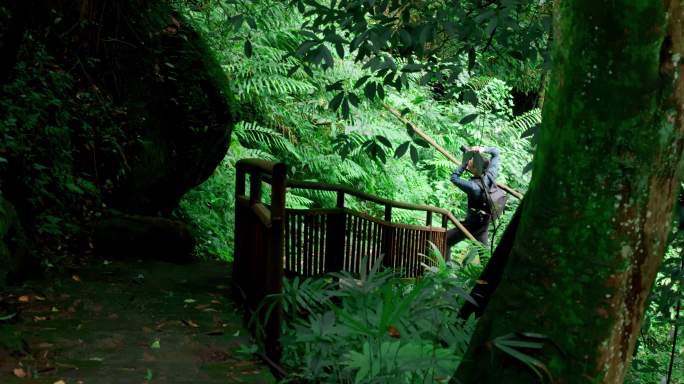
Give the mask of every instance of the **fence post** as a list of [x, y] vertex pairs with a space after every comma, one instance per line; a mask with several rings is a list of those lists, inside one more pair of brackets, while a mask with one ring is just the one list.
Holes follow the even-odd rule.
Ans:
[[338, 190], [337, 195], [337, 211], [333, 212], [327, 214], [326, 241], [326, 250], [325, 271], [326, 273], [343, 271], [344, 265], [345, 237], [346, 215], [344, 208], [344, 192]]
[[[433, 237], [434, 232], [431, 230], [427, 233], [426, 240], [424, 246], [424, 252], [422, 252], [426, 255], [429, 255], [429, 252], [431, 248], [430, 243], [434, 243], [435, 242], [434, 235]], [[432, 211], [428, 210], [426, 214], [426, 226], [431, 227], [432, 227], [432, 217], [433, 219]]]
[[[449, 256], [447, 252], [448, 245], [447, 247], [446, 231], [443, 236], [444, 236], [444, 248], [443, 255], [445, 259], [445, 261], [448, 261], [450, 257]], [[442, 215], [442, 228], [444, 228], [448, 230], [448, 218], [446, 215]]]
[[[286, 166], [282, 162], [273, 166], [271, 197], [271, 227], [268, 231], [267, 242], [264, 247], [267, 251], [264, 265], [265, 287], [265, 295], [282, 294], [282, 282], [284, 272], [283, 259], [285, 207], [286, 179]], [[277, 363], [281, 360], [281, 347], [279, 341], [282, 318], [282, 305], [276, 302], [265, 325], [266, 336], [265, 345], [267, 356]], [[252, 188], [255, 183], [261, 184], [261, 177], [252, 179]]]
[[261, 202], [261, 183], [262, 177], [259, 171], [250, 173], [250, 194], [249, 198], [250, 206], [256, 203]]
[[234, 211], [234, 221], [235, 225], [234, 230], [235, 237], [234, 246], [233, 277], [233, 283], [234, 291], [238, 297], [247, 292], [239, 292], [238, 288], [244, 290], [244, 281], [243, 279], [245, 275], [244, 270], [244, 236], [247, 223], [244, 221], [249, 219], [244, 215], [243, 208], [241, 204], [241, 199], [245, 194], [245, 171], [243, 166], [239, 162], [236, 166], [236, 187]]
[[391, 269], [394, 265], [395, 254], [394, 246], [395, 228], [391, 225], [392, 217], [392, 206], [388, 204], [384, 206], [385, 208], [384, 220], [387, 222], [384, 229], [383, 234], [383, 239], [382, 248], [384, 255], [383, 262], [383, 266]]

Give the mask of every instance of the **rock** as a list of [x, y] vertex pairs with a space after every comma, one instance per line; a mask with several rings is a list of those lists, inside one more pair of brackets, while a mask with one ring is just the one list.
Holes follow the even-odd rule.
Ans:
[[165, 218], [133, 215], [122, 215], [101, 220], [96, 226], [94, 236], [96, 253], [104, 257], [119, 258], [151, 259], [179, 263], [192, 262], [193, 258], [194, 240], [186, 224], [182, 222]]
[[33, 272], [38, 272], [38, 263], [29, 250], [29, 243], [25, 233], [13, 205], [0, 196], [0, 289], [8, 284], [12, 284], [18, 282]]
[[130, 169], [120, 190], [115, 191], [115, 207], [128, 213], [154, 215], [160, 212], [169, 213], [187, 191], [207, 179], [226, 154], [233, 123], [227, 77], [201, 36], [163, 1], [150, 1], [147, 7], [141, 7], [138, 1], [115, 2], [126, 15], [127, 21], [116, 25], [114, 30], [104, 29], [112, 36], [103, 36], [100, 41], [115, 40], [120, 43], [102, 43], [106, 53], [103, 63], [110, 63], [102, 71], [115, 73], [115, 81], [107, 83], [111, 93], [115, 93], [127, 112], [127, 126], [137, 137], [139, 144], [128, 160]]
[[[37, 36], [46, 36], [43, 41], [50, 55], [60, 59], [60, 66], [70, 71], [75, 68], [74, 75], [90, 87], [97, 89], [103, 100], [114, 105], [115, 114], [112, 118], [124, 131], [124, 139], [117, 138], [117, 154], [97, 154], [99, 176], [110, 179], [113, 190], [107, 191], [106, 204], [120, 211], [133, 214], [155, 215], [172, 211], [186, 192], [208, 178], [227, 153], [233, 122], [234, 107], [227, 76], [202, 36], [165, 0], [67, 1], [42, 0], [34, 3], [31, 13], [32, 26], [28, 33]], [[92, 172], [93, 151], [80, 155], [78, 161], [87, 165], [86, 172]]]

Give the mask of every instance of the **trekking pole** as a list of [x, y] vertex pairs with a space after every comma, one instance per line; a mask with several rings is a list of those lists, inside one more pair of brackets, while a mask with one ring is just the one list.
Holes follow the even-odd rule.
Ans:
[[[417, 126], [407, 119], [397, 110], [386, 103], [382, 105], [392, 114], [401, 121], [407, 125], [418, 135], [432, 146], [449, 160], [458, 165], [462, 164], [450, 153], [436, 142]], [[506, 185], [496, 182], [497, 186], [518, 199], [522, 199], [523, 194]]]

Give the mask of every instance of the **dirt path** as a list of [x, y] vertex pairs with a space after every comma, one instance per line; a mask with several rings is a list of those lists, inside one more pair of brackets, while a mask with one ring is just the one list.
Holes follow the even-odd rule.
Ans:
[[253, 345], [241, 321], [241, 314], [230, 295], [229, 267], [225, 264], [210, 262], [182, 266], [158, 262], [105, 262], [99, 260], [97, 265], [60, 274], [0, 293], [0, 326], [0, 383], [48, 383], [52, 384], [133, 383], [274, 383], [273, 378], [263, 364], [253, 358], [249, 350]]

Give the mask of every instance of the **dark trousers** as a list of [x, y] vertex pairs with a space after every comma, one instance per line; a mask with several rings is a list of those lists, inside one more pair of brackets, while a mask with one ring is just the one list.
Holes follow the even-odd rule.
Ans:
[[[488, 242], [488, 234], [489, 218], [485, 219], [486, 220], [475, 222], [463, 221], [462, 224], [479, 242], [486, 246]], [[447, 249], [446, 258], [450, 258], [450, 250], [452, 246], [465, 239], [466, 235], [458, 228], [454, 228], [449, 230], [448, 230], [446, 235]]]

